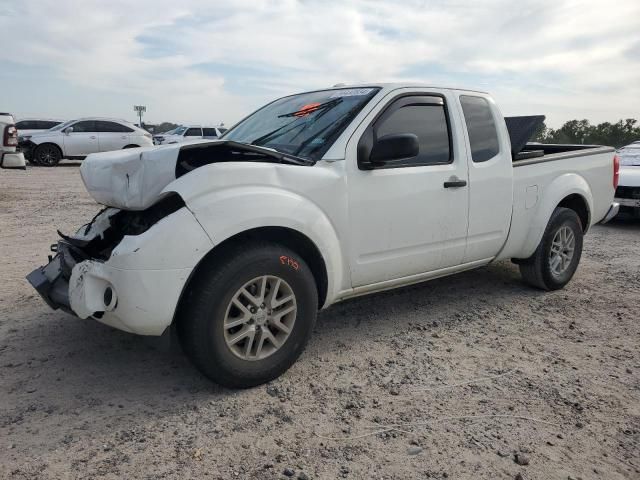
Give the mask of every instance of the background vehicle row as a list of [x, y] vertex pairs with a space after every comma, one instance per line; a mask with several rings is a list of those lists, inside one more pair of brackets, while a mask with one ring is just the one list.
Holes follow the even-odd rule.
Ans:
[[83, 118], [62, 123], [46, 131], [35, 133], [22, 139], [20, 147], [29, 161], [38, 165], [51, 166], [57, 165], [62, 158], [81, 159], [90, 154], [122, 149], [149, 146], [153, 145], [151, 134], [129, 122], [108, 118]]
[[194, 125], [190, 126], [179, 126], [176, 128], [167, 132], [153, 136], [153, 141], [155, 145], [181, 143], [203, 139], [216, 139], [223, 135], [228, 130], [221, 126], [213, 127]]

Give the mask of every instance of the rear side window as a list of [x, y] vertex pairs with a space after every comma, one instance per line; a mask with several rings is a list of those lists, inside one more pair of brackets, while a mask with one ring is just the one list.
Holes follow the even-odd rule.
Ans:
[[185, 134], [185, 136], [202, 136], [202, 130], [199, 128], [189, 128]]
[[449, 163], [451, 159], [450, 139], [445, 107], [443, 100], [436, 97], [405, 97], [395, 102], [375, 124], [375, 137], [380, 138], [387, 135], [409, 133], [415, 134], [418, 138], [420, 147], [418, 156], [408, 159], [397, 166], [411, 166]]
[[473, 96], [461, 96], [460, 99], [464, 115], [469, 138], [472, 156], [472, 161], [476, 163], [489, 160], [497, 155], [500, 149], [496, 127], [489, 103], [485, 98]]
[[217, 137], [217, 133], [215, 128], [203, 128], [203, 136], [208, 137]]
[[97, 127], [97, 131], [101, 132], [122, 133], [129, 133], [134, 131], [130, 128], [115, 122], [105, 121], [96, 121]]

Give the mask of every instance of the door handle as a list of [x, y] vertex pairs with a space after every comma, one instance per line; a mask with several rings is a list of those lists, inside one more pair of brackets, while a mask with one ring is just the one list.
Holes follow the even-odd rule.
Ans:
[[467, 181], [459, 179], [458, 177], [452, 176], [449, 180], [444, 182], [444, 188], [457, 188], [464, 187], [467, 185]]
[[88, 138], [92, 139], [96, 139], [97, 137], [95, 136], [91, 136]]

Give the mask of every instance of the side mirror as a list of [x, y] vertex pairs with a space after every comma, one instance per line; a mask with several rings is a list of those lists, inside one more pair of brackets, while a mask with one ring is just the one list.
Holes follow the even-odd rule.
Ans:
[[72, 126], [70, 126], [66, 128], [65, 127], [64, 132], [67, 136], [68, 135], [74, 131], [72, 130], [74, 130]]
[[381, 166], [387, 163], [417, 156], [419, 153], [419, 144], [418, 137], [414, 134], [407, 133], [403, 134], [392, 134], [384, 136], [378, 139], [372, 148], [369, 160], [373, 166]]

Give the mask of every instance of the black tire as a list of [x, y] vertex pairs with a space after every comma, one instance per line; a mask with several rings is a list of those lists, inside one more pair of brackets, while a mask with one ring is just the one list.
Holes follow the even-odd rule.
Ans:
[[140, 147], [139, 145], [131, 144], [129, 145], [127, 145], [122, 148], [125, 149], [134, 148], [138, 148]]
[[59, 163], [62, 158], [62, 153], [60, 149], [57, 145], [49, 143], [45, 143], [36, 147], [33, 156], [33, 160], [37, 165], [46, 166], [55, 166]]
[[[247, 242], [206, 265], [191, 281], [189, 289], [182, 300], [177, 319], [177, 332], [185, 353], [203, 374], [218, 384], [232, 388], [248, 388], [265, 383], [283, 374], [298, 358], [309, 340], [315, 323], [318, 307], [317, 289], [313, 275], [304, 260], [294, 252], [278, 244]], [[234, 296], [247, 282], [264, 275], [277, 277], [285, 281], [293, 292], [297, 309], [291, 331], [281, 347], [265, 358], [258, 360], [243, 359], [233, 352], [225, 339], [225, 315]]]
[[[583, 244], [583, 231], [580, 219], [575, 211], [567, 208], [558, 207], [552, 214], [539, 245], [533, 255], [519, 264], [521, 274], [525, 282], [535, 287], [545, 290], [555, 290], [563, 288], [571, 279], [577, 269], [581, 256]], [[572, 257], [566, 269], [559, 274], [553, 272], [550, 257], [553, 240], [556, 235], [564, 227], [568, 227], [575, 237], [575, 244]]]

